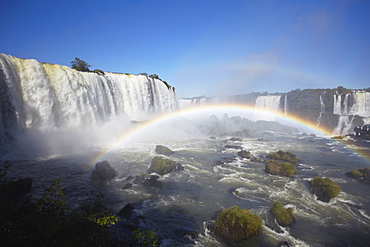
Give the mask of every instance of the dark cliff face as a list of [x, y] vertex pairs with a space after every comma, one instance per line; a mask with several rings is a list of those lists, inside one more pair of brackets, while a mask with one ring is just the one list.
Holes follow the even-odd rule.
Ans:
[[333, 106], [334, 96], [336, 93], [336, 89], [307, 89], [303, 90], [298, 90], [292, 91], [287, 94], [288, 113], [318, 124], [318, 126], [331, 130], [335, 128], [338, 122], [339, 116], [333, 114]]
[[[334, 113], [334, 105], [335, 100], [340, 100], [340, 107], [343, 107], [344, 103], [349, 107], [354, 104], [352, 96], [347, 98], [348, 102], [344, 102], [345, 98], [344, 96], [352, 92], [353, 95], [353, 90], [348, 89], [341, 87], [331, 89], [309, 89], [299, 90], [299, 89], [286, 93], [279, 94], [277, 93], [272, 94], [264, 93], [253, 93], [241, 95], [237, 95], [222, 97], [205, 98], [207, 103], [227, 103], [255, 105], [257, 98], [261, 96], [274, 95], [281, 95], [279, 106], [277, 107], [281, 113], [286, 113], [290, 115], [294, 115], [300, 118], [308, 121], [326, 130], [334, 132], [334, 130], [339, 128], [339, 133], [335, 134], [345, 134], [346, 131], [342, 132], [341, 129], [346, 128], [346, 124], [352, 126], [348, 126], [347, 130], [349, 130], [355, 126], [364, 124], [363, 118], [354, 114], [354, 115], [339, 112]], [[363, 89], [362, 92], [367, 91], [369, 93], [370, 89]], [[346, 121], [342, 119], [347, 118]], [[343, 95], [340, 97], [337, 95]]]

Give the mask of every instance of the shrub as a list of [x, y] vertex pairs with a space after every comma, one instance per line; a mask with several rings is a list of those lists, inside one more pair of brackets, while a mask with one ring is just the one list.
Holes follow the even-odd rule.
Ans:
[[86, 72], [90, 71], [89, 68], [90, 67], [92, 66], [90, 65], [86, 62], [85, 61], [80, 59], [81, 58], [76, 57], [74, 61], [71, 61], [71, 65], [72, 69], [74, 69], [78, 71]]
[[98, 194], [95, 198], [90, 195], [88, 199], [78, 207], [73, 209], [68, 207], [58, 179], [49, 187], [45, 190], [41, 198], [35, 202], [28, 198], [23, 201], [4, 200], [0, 201], [0, 237], [2, 246], [149, 246], [157, 246], [158, 239], [154, 235], [153, 231], [147, 231], [140, 229], [132, 230], [131, 236], [124, 235], [110, 228], [118, 221], [118, 217], [112, 213], [110, 209], [103, 204], [103, 194]]
[[224, 209], [222, 212], [218, 214], [216, 222], [214, 227], [215, 233], [224, 238], [231, 241], [237, 242], [242, 240], [247, 239], [257, 234], [260, 229], [261, 229], [262, 225], [262, 221], [260, 217], [246, 209], [241, 209], [237, 206], [233, 206], [228, 209]]
[[270, 211], [276, 220], [278, 224], [285, 227], [289, 225], [293, 222], [294, 218], [292, 214], [293, 210], [293, 208], [284, 208], [282, 204], [281, 203], [276, 201], [273, 205]]
[[323, 178], [318, 176], [316, 177], [310, 181], [310, 184], [314, 192], [317, 196], [319, 200], [326, 202], [329, 202], [331, 198], [332, 198], [338, 195], [340, 191], [340, 187], [334, 183], [331, 179], [327, 178]]

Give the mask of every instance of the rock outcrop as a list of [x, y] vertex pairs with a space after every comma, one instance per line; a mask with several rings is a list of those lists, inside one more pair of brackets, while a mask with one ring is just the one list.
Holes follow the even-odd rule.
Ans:
[[172, 150], [162, 145], [157, 145], [155, 149], [155, 151], [159, 154], [165, 155], [169, 155], [175, 152], [172, 151]]
[[318, 200], [320, 200], [324, 202], [329, 202], [331, 198], [332, 198], [338, 195], [340, 191], [340, 187], [334, 183], [331, 179], [327, 178], [323, 178], [318, 176], [316, 177], [310, 181], [310, 184], [314, 194], [316, 195]]
[[229, 241], [238, 242], [250, 238], [258, 233], [262, 226], [262, 221], [260, 217], [246, 209], [241, 209], [237, 206], [232, 206], [231, 208], [225, 209], [220, 213], [218, 215], [214, 226], [214, 230], [216, 234]]
[[370, 185], [370, 167], [365, 167], [367, 168], [362, 168], [345, 173], [348, 177], [353, 178], [357, 180], [365, 183], [369, 183]]
[[289, 226], [294, 220], [294, 218], [292, 214], [293, 210], [293, 208], [284, 208], [282, 204], [281, 203], [276, 201], [273, 205], [270, 211], [276, 220], [278, 224], [284, 227]]
[[95, 165], [95, 169], [92, 173], [92, 179], [95, 179], [106, 180], [114, 178], [117, 174], [116, 170], [110, 165], [108, 161], [103, 161], [101, 162], [100, 162]]
[[286, 162], [285, 163], [281, 163], [277, 161], [273, 160], [267, 160], [269, 161], [265, 161], [265, 171], [270, 174], [275, 175], [279, 175], [289, 177], [293, 175], [297, 171], [295, 167], [295, 166], [290, 163]]
[[159, 156], [157, 156], [153, 158], [151, 162], [151, 165], [148, 170], [148, 173], [156, 173], [160, 175], [164, 175], [173, 171], [178, 170], [183, 170], [183, 168], [181, 164], [177, 163], [176, 162], [169, 159], [164, 158]]

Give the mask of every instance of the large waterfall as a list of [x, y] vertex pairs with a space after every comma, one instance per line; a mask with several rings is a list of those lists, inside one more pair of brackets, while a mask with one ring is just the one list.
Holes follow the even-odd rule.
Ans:
[[260, 96], [256, 99], [255, 106], [256, 108], [268, 110], [275, 112], [279, 112], [277, 111], [281, 110], [280, 105], [280, 101], [281, 95], [268, 95], [266, 96]]
[[95, 126], [125, 116], [132, 119], [142, 113], [153, 113], [174, 110], [178, 104], [176, 95], [173, 89], [159, 80], [142, 75], [130, 75], [105, 72], [105, 76], [90, 72], [79, 72], [68, 67], [55, 64], [41, 63], [32, 59], [22, 59], [0, 53], [0, 136], [2, 141], [8, 137], [29, 129], [36, 129], [40, 131], [49, 131], [88, 126]]
[[345, 134], [352, 133], [353, 127], [353, 121], [355, 116], [359, 116], [367, 123], [370, 119], [370, 92], [363, 91], [354, 91], [343, 95], [339, 94], [334, 95], [333, 114], [339, 115], [339, 119], [338, 123], [333, 132], [336, 134], [341, 135]]

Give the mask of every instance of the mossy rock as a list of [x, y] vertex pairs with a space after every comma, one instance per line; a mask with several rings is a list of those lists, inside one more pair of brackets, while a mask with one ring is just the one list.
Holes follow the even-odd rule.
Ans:
[[214, 226], [214, 230], [216, 234], [225, 239], [234, 242], [238, 242], [250, 238], [258, 233], [262, 226], [262, 221], [260, 217], [246, 209], [241, 209], [237, 206], [232, 206], [231, 208], [225, 209], [220, 213], [218, 215]]
[[242, 158], [250, 159], [251, 157], [251, 152], [249, 151], [244, 150], [240, 151], [236, 154]]
[[331, 198], [335, 197], [335, 196], [339, 195], [340, 189], [340, 187], [334, 183], [331, 179], [327, 178], [323, 178], [321, 177], [317, 176], [309, 182], [313, 191], [316, 196], [317, 196], [318, 200], [324, 201], [325, 202], [329, 202]]
[[148, 170], [148, 173], [156, 173], [160, 175], [164, 175], [176, 169], [176, 162], [169, 159], [166, 159], [159, 156], [157, 156], [153, 158], [151, 162], [151, 165]]
[[270, 211], [276, 220], [278, 224], [285, 227], [291, 224], [294, 220], [294, 218], [292, 214], [293, 210], [293, 208], [284, 208], [282, 204], [281, 203], [276, 201], [273, 205]]
[[166, 147], [162, 145], [156, 145], [155, 151], [159, 154], [168, 155], [173, 154], [171, 153], [175, 153], [173, 151]]
[[268, 154], [266, 157], [269, 159], [277, 160], [281, 160], [286, 161], [292, 163], [296, 163], [300, 161], [300, 159], [294, 154], [290, 152], [284, 152], [280, 150], [277, 152]]
[[265, 166], [265, 171], [270, 174], [275, 175], [280, 175], [288, 177], [290, 177], [297, 171], [294, 165], [288, 162], [282, 163], [279, 162], [275, 160], [267, 160]]
[[348, 175], [347, 176], [355, 179], [362, 182], [369, 183], [370, 183], [370, 167], [365, 167], [367, 168], [356, 169], [358, 170], [353, 170], [344, 174]]

